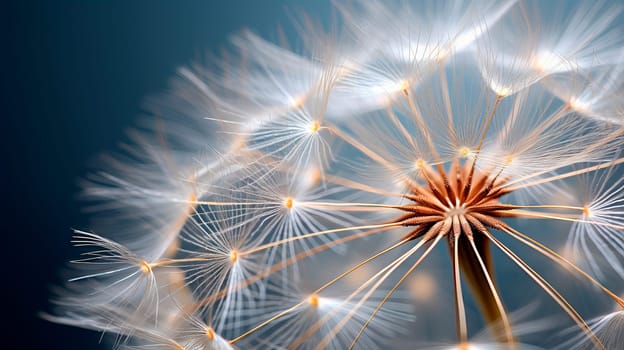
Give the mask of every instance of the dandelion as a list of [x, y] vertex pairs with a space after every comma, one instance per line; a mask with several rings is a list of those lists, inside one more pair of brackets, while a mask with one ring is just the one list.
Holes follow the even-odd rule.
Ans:
[[[340, 24], [328, 31], [308, 20], [298, 25], [304, 48], [296, 51], [271, 43], [247, 31], [232, 39], [232, 50], [213, 72], [199, 66], [180, 68], [171, 93], [152, 101], [158, 123], [153, 138], [145, 131], [136, 134], [137, 146], [85, 183], [85, 193], [100, 213], [96, 233], [76, 231], [75, 243], [84, 249], [78, 272], [58, 298], [59, 309], [46, 319], [112, 334], [113, 346], [130, 349], [347, 349], [410, 348], [424, 344], [451, 344], [454, 349], [526, 349], [549, 347], [552, 343], [529, 336], [543, 330], [576, 328], [575, 342], [596, 349], [617, 349], [624, 302], [616, 293], [624, 276], [624, 197], [622, 174], [624, 131], [621, 76], [624, 53], [621, 6], [600, 2], [575, 6], [568, 2], [471, 1], [415, 3], [370, 1], [336, 5]], [[534, 298], [542, 298], [546, 306], [537, 319], [558, 310], [563, 317], [552, 322], [518, 322], [511, 316]], [[614, 313], [595, 319], [599, 303], [587, 310], [560, 278], [576, 278], [584, 297], [617, 305]]]

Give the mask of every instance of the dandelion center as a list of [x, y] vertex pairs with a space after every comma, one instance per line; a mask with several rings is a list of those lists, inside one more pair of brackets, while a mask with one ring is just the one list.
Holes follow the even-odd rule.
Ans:
[[499, 198], [509, 192], [502, 189], [502, 185], [506, 182], [498, 173], [476, 170], [474, 162], [468, 161], [462, 164], [456, 159], [448, 170], [439, 167], [437, 172], [429, 167], [421, 166], [422, 175], [427, 185], [410, 184], [410, 194], [406, 196], [412, 203], [404, 205], [401, 209], [407, 213], [396, 220], [406, 226], [416, 227], [406, 238], [411, 240], [423, 236], [429, 238], [439, 235], [451, 234], [456, 238], [462, 233], [472, 236], [473, 231], [481, 232], [487, 227], [495, 227], [499, 224], [496, 217], [507, 216], [512, 214], [503, 215], [503, 212], [512, 208], [499, 203]]

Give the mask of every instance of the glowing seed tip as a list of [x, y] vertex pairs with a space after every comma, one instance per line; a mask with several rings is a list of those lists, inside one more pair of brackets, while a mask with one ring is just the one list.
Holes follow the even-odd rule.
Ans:
[[232, 250], [230, 254], [230, 260], [232, 263], [236, 263], [237, 262], [239, 258], [239, 254], [237, 250]]
[[143, 273], [147, 274], [151, 272], [152, 268], [150, 264], [145, 261], [142, 261], [140, 264], [140, 268]]
[[575, 97], [571, 97], [568, 102], [570, 107], [574, 110], [580, 113], [587, 113], [589, 110], [588, 104], [580, 99]]
[[286, 198], [284, 202], [284, 206], [288, 209], [291, 209], [293, 207], [294, 203], [293, 199], [289, 197], [290, 198]]
[[198, 199], [195, 193], [193, 193], [189, 196], [188, 201], [188, 206], [187, 215], [191, 215], [194, 213], [197, 203]]
[[206, 326], [205, 333], [207, 337], [210, 341], [213, 341], [215, 337], [215, 333], [212, 327], [207, 327]]
[[318, 295], [314, 294], [313, 294], [308, 297], [308, 301], [309, 305], [316, 308], [319, 304], [319, 299]]
[[399, 89], [402, 91], [407, 91], [409, 87], [409, 82], [407, 80], [403, 80], [399, 82]]
[[464, 146], [460, 148], [459, 153], [461, 157], [466, 157], [470, 154], [470, 150], [469, 148]]
[[491, 89], [499, 96], [497, 97], [504, 97], [509, 95], [513, 93], [513, 89], [510, 87], [501, 85], [495, 82], [491, 82], [490, 85]]
[[309, 129], [311, 133], [317, 133], [320, 127], [320, 123], [317, 121], [315, 120], [310, 123]]
[[418, 159], [415, 163], [415, 167], [418, 169], [423, 169], [425, 166], [426, 162], [424, 160], [420, 159]]
[[583, 207], [583, 211], [582, 209], [583, 215], [584, 217], [589, 218], [591, 214], [591, 212], [590, 208], [588, 204], [585, 204]]

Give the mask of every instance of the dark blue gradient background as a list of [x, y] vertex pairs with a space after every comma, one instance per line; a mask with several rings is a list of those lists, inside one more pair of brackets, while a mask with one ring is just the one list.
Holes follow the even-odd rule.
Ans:
[[98, 153], [112, 151], [141, 114], [144, 97], [164, 91], [177, 66], [188, 64], [226, 46], [227, 36], [247, 27], [269, 37], [276, 32], [278, 24], [287, 24], [303, 10], [314, 15], [329, 13], [329, 2], [259, 1], [99, 1], [93, 0], [5, 1], [0, 6], [2, 91], [0, 95], [3, 163], [0, 167], [2, 179], [2, 267], [1, 273], [3, 322], [10, 325], [4, 329], [0, 347], [18, 349], [98, 349], [99, 334], [49, 323], [38, 318], [38, 313], [49, 309], [50, 288], [63, 282], [61, 272], [67, 261], [76, 255], [69, 242], [72, 227], [88, 229], [88, 217], [81, 212], [81, 202], [76, 199], [78, 179], [90, 170]]

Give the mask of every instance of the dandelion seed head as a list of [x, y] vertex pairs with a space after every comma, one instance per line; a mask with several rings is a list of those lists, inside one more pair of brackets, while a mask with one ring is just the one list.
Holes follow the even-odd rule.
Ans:
[[[330, 30], [304, 16], [294, 21], [300, 44], [284, 33], [280, 46], [248, 31], [233, 36], [222, 60], [178, 69], [171, 92], [152, 101], [154, 110], [166, 113], [164, 124], [136, 133], [127, 155], [109, 160], [112, 165], [85, 183], [87, 193], [108, 222], [102, 234], [76, 230], [75, 243], [82, 251], [79, 276], [72, 279], [52, 321], [112, 333], [113, 346], [123, 349], [298, 349], [305, 350], [338, 349], [413, 348], [419, 344], [448, 344], [431, 348], [470, 349], [530, 348], [531, 332], [549, 330], [544, 321], [525, 326], [508, 310], [521, 309], [534, 290], [547, 300], [543, 313], [556, 306], [576, 329], [575, 345], [607, 349], [618, 343], [624, 302], [613, 290], [624, 278], [624, 216], [622, 71], [623, 42], [619, 22], [621, 6], [523, 1], [450, 0], [425, 2], [377, 1], [336, 2], [337, 22]], [[549, 270], [553, 266], [579, 278], [592, 299], [599, 296], [619, 306], [613, 313], [589, 320]]]

